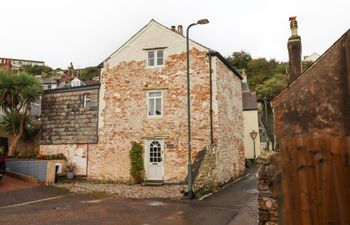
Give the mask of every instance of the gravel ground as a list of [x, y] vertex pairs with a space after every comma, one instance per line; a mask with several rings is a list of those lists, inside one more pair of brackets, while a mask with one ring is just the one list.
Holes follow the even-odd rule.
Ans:
[[174, 185], [152, 186], [133, 185], [117, 184], [100, 184], [81, 182], [75, 182], [73, 183], [57, 183], [52, 186], [60, 188], [67, 189], [72, 192], [79, 193], [103, 194], [114, 195], [119, 197], [132, 198], [165, 198], [178, 199], [184, 196], [183, 195], [182, 191], [186, 189], [184, 185]]

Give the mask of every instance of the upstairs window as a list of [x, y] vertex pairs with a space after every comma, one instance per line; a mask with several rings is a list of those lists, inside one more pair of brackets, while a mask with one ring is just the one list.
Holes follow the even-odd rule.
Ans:
[[161, 91], [149, 91], [148, 94], [148, 116], [151, 117], [161, 117], [163, 114], [163, 96]]
[[90, 94], [84, 94], [83, 97], [83, 107], [90, 107], [91, 105], [91, 98]]
[[156, 49], [154, 50], [148, 50], [147, 52], [148, 60], [148, 65], [149, 67], [158, 66], [163, 66], [164, 64], [164, 50], [162, 49]]

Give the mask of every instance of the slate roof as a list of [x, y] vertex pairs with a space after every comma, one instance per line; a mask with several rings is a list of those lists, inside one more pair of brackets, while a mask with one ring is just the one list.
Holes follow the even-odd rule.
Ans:
[[254, 92], [242, 92], [243, 104], [243, 109], [244, 111], [253, 110], [257, 110], [257, 102], [256, 93]]

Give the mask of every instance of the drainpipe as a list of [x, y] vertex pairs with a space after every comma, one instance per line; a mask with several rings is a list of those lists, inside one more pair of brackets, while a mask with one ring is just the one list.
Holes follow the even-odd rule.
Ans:
[[212, 145], [214, 144], [213, 137], [213, 117], [212, 100], [213, 96], [212, 83], [212, 72], [213, 74], [212, 65], [212, 60], [210, 52], [208, 53], [209, 61], [209, 77], [210, 93], [210, 144]]
[[86, 177], [88, 177], [88, 173], [89, 163], [89, 144], [87, 144], [87, 155], [86, 170]]

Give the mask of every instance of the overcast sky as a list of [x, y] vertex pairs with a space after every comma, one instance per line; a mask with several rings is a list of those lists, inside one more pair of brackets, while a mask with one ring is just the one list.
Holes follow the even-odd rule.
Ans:
[[302, 37], [303, 55], [309, 55], [315, 52], [321, 54], [346, 31], [350, 28], [350, 0], [296, 0], [292, 1], [280, 0], [145, 0], [17, 0], [7, 1], [3, 0], [0, 5], [0, 57], [43, 60], [48, 66], [66, 68], [70, 61], [78, 68], [97, 65], [106, 58], [153, 18], [157, 21], [166, 26], [182, 24], [186, 28], [188, 24], [203, 18], [209, 19], [210, 23], [206, 25], [191, 28], [191, 38], [204, 45], [218, 51], [226, 57], [235, 51], [245, 50], [250, 53], [254, 58], [259, 57], [273, 58], [285, 61], [288, 56], [286, 46], [287, 39], [290, 35], [288, 16], [296, 16], [299, 24], [299, 33]]

